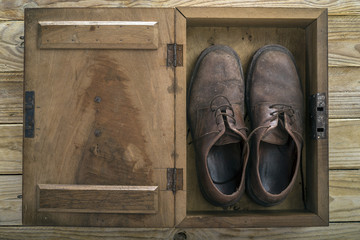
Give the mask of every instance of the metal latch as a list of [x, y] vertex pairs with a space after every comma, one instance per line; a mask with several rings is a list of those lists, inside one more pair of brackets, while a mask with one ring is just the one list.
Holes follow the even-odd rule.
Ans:
[[174, 194], [177, 190], [183, 190], [183, 169], [175, 168], [168, 168], [167, 171], [167, 188], [165, 189], [173, 191]]
[[314, 139], [323, 139], [327, 137], [327, 123], [328, 125], [327, 116], [326, 95], [325, 93], [316, 93], [316, 94], [310, 96], [310, 110], [311, 132], [311, 137]]
[[24, 105], [25, 113], [24, 120], [25, 138], [34, 138], [34, 129], [35, 125], [34, 120], [35, 98], [35, 94], [34, 91], [26, 91], [25, 94], [25, 101]]
[[167, 66], [171, 66], [175, 67], [179, 66], [183, 66], [183, 45], [178, 44], [174, 43], [175, 44], [167, 44]]

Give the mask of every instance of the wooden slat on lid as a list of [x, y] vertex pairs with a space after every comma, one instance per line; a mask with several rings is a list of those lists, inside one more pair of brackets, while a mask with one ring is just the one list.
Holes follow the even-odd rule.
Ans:
[[150, 214], [158, 212], [158, 186], [138, 186], [86, 185], [70, 185], [48, 184], [38, 184], [38, 211], [59, 212], [70, 212], [93, 213], [127, 213]]
[[108, 49], [157, 49], [158, 45], [158, 23], [150, 21], [39, 21], [39, 43], [40, 48], [71, 48], [85, 48]]

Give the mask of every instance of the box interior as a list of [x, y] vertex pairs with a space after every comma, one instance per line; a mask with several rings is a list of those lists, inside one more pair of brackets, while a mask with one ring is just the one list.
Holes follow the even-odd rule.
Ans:
[[[186, 39], [186, 68], [187, 86], [188, 86], [194, 66], [200, 53], [209, 46], [218, 44], [230, 46], [237, 52], [241, 60], [245, 79], [248, 71], [248, 66], [254, 53], [260, 48], [269, 44], [279, 44], [288, 48], [295, 58], [300, 77], [302, 82], [304, 95], [305, 122], [304, 139], [309, 139], [308, 120], [307, 99], [309, 95], [306, 83], [306, 69], [308, 58], [306, 52], [307, 40], [305, 27], [302, 23], [297, 27], [292, 24], [288, 27], [273, 25], [264, 19], [263, 27], [260, 23], [252, 24], [245, 24], [238, 22], [221, 26], [216, 22], [207, 21], [206, 24], [194, 22], [187, 24]], [[187, 138], [187, 204], [186, 209], [188, 215], [213, 214], [237, 215], [250, 213], [291, 212], [307, 212], [310, 210], [304, 207], [302, 184], [304, 184], [305, 188], [311, 195], [312, 190], [311, 178], [306, 173], [306, 163], [313, 164], [312, 154], [307, 154], [306, 144], [305, 140], [302, 156], [303, 156], [303, 165], [304, 183], [302, 183], [300, 171], [298, 172], [297, 179], [293, 189], [284, 202], [278, 205], [271, 207], [264, 207], [256, 204], [245, 193], [239, 202], [233, 206], [225, 208], [213, 206], [205, 200], [200, 191], [196, 174], [195, 157], [194, 147], [191, 143], [191, 133]], [[246, 124], [251, 132], [251, 126], [247, 117]], [[308, 182], [308, 187], [306, 188], [306, 182]]]

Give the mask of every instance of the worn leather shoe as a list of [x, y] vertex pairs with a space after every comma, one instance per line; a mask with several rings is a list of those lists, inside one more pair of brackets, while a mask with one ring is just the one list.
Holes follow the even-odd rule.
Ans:
[[244, 122], [244, 107], [245, 101], [244, 96], [245, 90], [243, 73], [239, 57], [234, 50], [227, 46], [215, 45], [204, 50], [199, 57], [196, 64], [193, 72], [188, 90], [187, 100], [188, 120], [196, 153], [196, 163], [198, 179], [201, 190], [205, 198], [214, 205], [219, 206], [228, 206], [237, 202], [244, 192], [245, 186], [245, 171], [249, 154], [249, 146], [247, 140], [246, 128]]
[[251, 123], [253, 131], [248, 138], [251, 138], [251, 152], [246, 182], [247, 187], [247, 191], [254, 201], [264, 206], [271, 206], [282, 202], [290, 192], [294, 184], [300, 163], [303, 141], [303, 96], [300, 78], [298, 74], [294, 59], [291, 53], [284, 47], [277, 45], [268, 45], [258, 50], [253, 57], [249, 68], [249, 72], [246, 84], [246, 99]]

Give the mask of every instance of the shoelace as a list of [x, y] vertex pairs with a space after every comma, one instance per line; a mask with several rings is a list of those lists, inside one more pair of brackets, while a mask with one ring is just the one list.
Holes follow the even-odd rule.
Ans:
[[[218, 119], [219, 116], [224, 117], [222, 116], [226, 116], [230, 118], [234, 121], [234, 125], [236, 125], [236, 123], [235, 114], [232, 106], [228, 98], [222, 95], [217, 95], [211, 100], [210, 104], [210, 108], [214, 113], [214, 117], [215, 115], [217, 125], [219, 124]], [[226, 100], [227, 104], [224, 104], [214, 107], [214, 103], [216, 99], [220, 99], [218, 98], [222, 98]], [[248, 129], [245, 127], [241, 127], [243, 128], [237, 128], [238, 131], [245, 130], [247, 133]], [[226, 109], [228, 109], [230, 110], [232, 114], [231, 115], [227, 113], [226, 114]], [[219, 111], [218, 112], [219, 108], [220, 110], [225, 109], [225, 111]]]
[[[211, 100], [210, 104], [210, 108], [214, 113], [214, 115], [216, 119], [216, 123], [217, 125], [219, 124], [218, 119], [219, 116], [225, 116], [230, 117], [236, 124], [236, 120], [234, 116], [235, 115], [234, 112], [233, 107], [232, 107], [230, 102], [227, 97], [221, 95], [217, 95]], [[227, 104], [223, 104], [218, 106], [214, 106], [214, 103], [216, 99], [220, 99], [218, 98], [222, 98], [226, 100]], [[232, 113], [231, 115], [227, 113], [226, 114], [226, 109], [229, 109]], [[225, 112], [222, 111], [218, 112], [219, 108], [220, 110], [225, 109]]]
[[[277, 119], [280, 124], [285, 128], [285, 113], [289, 118], [290, 122], [289, 123], [291, 126], [293, 123], [293, 118], [295, 114], [295, 110], [290, 105], [282, 104], [274, 104], [269, 106], [270, 109], [275, 109], [274, 111], [270, 113], [270, 118], [265, 121], [266, 122], [271, 122]], [[271, 125], [264, 125], [256, 128], [250, 133], [248, 137], [248, 141], [250, 141], [251, 137], [260, 129], [264, 128], [268, 128], [267, 129], [271, 127]], [[301, 139], [303, 142], [302, 134], [294, 130], [292, 132], [296, 133]]]
[[[217, 126], [218, 125], [221, 123], [218, 120], [219, 116], [224, 117], [222, 116], [226, 116], [230, 118], [234, 121], [234, 125], [236, 125], [236, 123], [235, 114], [232, 106], [228, 98], [222, 95], [216, 95], [211, 101], [209, 106], [212, 112], [214, 112], [214, 115]], [[214, 133], [218, 133], [220, 130], [218, 131], [212, 131], [204, 134], [196, 139], [194, 139], [190, 142], [188, 143], [189, 145], [198, 140], [206, 136], [207, 135]], [[214, 103], [216, 99], [217, 99], [221, 98], [225, 99], [226, 102], [227, 103], [216, 106]], [[247, 132], [249, 130], [245, 127], [241, 127], [243, 128], [235, 128], [239, 131], [244, 130]], [[231, 112], [231, 114], [227, 113], [226, 110], [226, 109], [229, 109]], [[218, 111], [219, 109], [221, 110], [225, 110], [225, 111]], [[247, 141], [247, 139], [244, 140]]]
[[273, 116], [268, 120], [271, 121], [272, 121], [278, 118], [283, 127], [285, 127], [284, 120], [284, 116], [285, 114], [288, 115], [292, 122], [292, 119], [295, 113], [294, 109], [291, 106], [283, 104], [274, 104], [270, 106], [268, 107], [276, 110], [270, 113], [272, 114], [269, 115]]
[[[227, 116], [234, 120], [234, 124], [236, 124], [236, 120], [234, 116], [234, 111], [232, 107], [230, 102], [227, 97], [220, 95], [218, 95], [214, 97], [210, 103], [210, 108], [214, 113], [214, 117], [216, 118], [216, 122], [217, 126], [219, 123], [217, 120], [219, 116]], [[270, 113], [271, 117], [265, 122], [271, 122], [277, 119], [280, 124], [284, 127], [285, 127], [284, 116], [286, 114], [289, 116], [290, 122], [289, 124], [292, 125], [293, 121], [293, 117], [295, 113], [295, 111], [291, 106], [283, 104], [274, 104], [268, 107], [276, 110]], [[267, 129], [271, 127], [271, 125], [262, 125], [264, 126], [259, 126], [251, 131], [246, 140], [248, 142], [249, 142], [251, 138], [258, 130], [263, 128], [267, 128]], [[219, 98], [222, 98], [226, 100], [228, 104], [223, 104], [219, 106], [213, 107], [214, 101]], [[217, 111], [222, 108], [223, 108], [231, 110], [232, 114], [233, 115], [221, 111], [219, 112]], [[207, 133], [192, 141], [189, 144], [207, 135], [212, 133], [216, 133], [218, 131], [213, 131]], [[248, 133], [248, 128], [245, 127], [237, 129], [238, 131], [244, 130]], [[298, 132], [294, 130], [292, 131], [297, 134], [301, 139], [303, 141], [302, 135]]]

